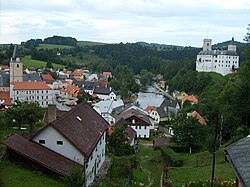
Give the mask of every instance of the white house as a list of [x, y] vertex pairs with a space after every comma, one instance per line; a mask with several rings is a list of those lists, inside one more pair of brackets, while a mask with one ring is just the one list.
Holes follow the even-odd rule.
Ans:
[[[78, 163], [84, 170], [85, 182], [85, 186], [89, 186], [93, 181], [100, 169], [105, 159], [106, 133], [108, 127], [108, 123], [96, 112], [92, 108], [88, 103], [81, 103], [59, 118], [56, 118], [56, 112], [47, 113], [50, 115], [54, 115], [54, 120], [37, 132], [31, 139], [29, 143], [36, 142], [36, 144], [31, 146], [28, 151], [33, 153], [31, 154], [21, 148], [23, 147], [20, 142], [24, 142], [23, 140], [19, 142], [13, 142], [13, 140], [7, 144], [8, 148], [22, 155], [26, 155], [30, 160], [41, 163], [43, 167], [50, 169], [60, 174], [70, 175], [70, 169], [73, 165], [69, 166], [65, 168], [64, 164], [68, 159], [72, 163]], [[65, 159], [56, 160], [61, 154]], [[44, 155], [47, 157], [42, 160], [40, 155]], [[40, 154], [37, 154], [37, 149], [39, 149]], [[42, 147], [48, 148], [45, 151]], [[45, 161], [47, 160], [52, 160], [49, 162]], [[13, 137], [10, 137], [6, 140], [10, 139]]]
[[93, 108], [110, 124], [116, 123], [115, 122], [115, 117], [112, 116], [112, 114], [113, 110], [119, 107], [125, 106], [124, 105], [123, 100], [119, 99], [117, 100], [107, 100], [101, 101], [95, 104]]
[[116, 100], [117, 98], [117, 92], [115, 91], [110, 87], [111, 88], [101, 87], [96, 87], [93, 92], [93, 94], [94, 94], [99, 98], [102, 100]]
[[216, 72], [222, 74], [223, 76], [233, 72], [238, 68], [239, 68], [239, 57], [236, 51], [236, 46], [234, 42], [234, 41], [233, 37], [231, 42], [228, 46], [228, 50], [212, 50], [212, 40], [210, 39], [204, 39], [203, 42], [203, 50], [199, 52], [197, 56], [196, 63], [196, 70], [199, 72]]
[[47, 104], [52, 104], [53, 91], [52, 90], [46, 83], [42, 82], [12, 82], [10, 85], [10, 98], [12, 98], [14, 103], [15, 100], [23, 101], [27, 101], [31, 102], [33, 101], [37, 101], [41, 107], [46, 107], [49, 105]]
[[152, 118], [151, 118], [144, 112], [139, 109], [135, 109], [137, 108], [134, 106], [126, 110], [117, 116], [115, 126], [126, 125], [130, 126], [132, 129], [136, 131], [137, 137], [138, 138], [144, 138], [148, 139], [150, 136], [150, 131], [154, 131], [154, 123]]

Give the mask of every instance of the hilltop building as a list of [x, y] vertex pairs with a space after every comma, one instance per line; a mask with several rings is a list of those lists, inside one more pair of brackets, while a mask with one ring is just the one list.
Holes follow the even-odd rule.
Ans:
[[233, 73], [238, 67], [239, 69], [239, 57], [236, 51], [236, 46], [234, 42], [234, 38], [232, 38], [232, 40], [228, 46], [228, 50], [212, 50], [212, 39], [204, 39], [203, 42], [203, 50], [199, 52], [197, 56], [196, 63], [196, 70], [199, 72], [216, 72], [221, 74], [224, 76], [228, 74]]

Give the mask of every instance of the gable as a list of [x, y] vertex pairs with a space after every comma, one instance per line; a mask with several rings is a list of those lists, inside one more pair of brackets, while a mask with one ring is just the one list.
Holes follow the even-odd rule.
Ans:
[[100, 116], [89, 104], [82, 102], [74, 108], [64, 115], [49, 124], [55, 129], [73, 145], [85, 156], [89, 157], [94, 149], [95, 149], [96, 145], [103, 134], [107, 130], [108, 126], [107, 121]]
[[[51, 126], [49, 125], [45, 128], [39, 133], [34, 137], [33, 136], [33, 141], [37, 142], [53, 151], [58, 153], [66, 157], [79, 163], [83, 164], [84, 159], [84, 155], [69, 141], [55, 129]], [[44, 141], [44, 145], [43, 143], [40, 143], [40, 141]]]

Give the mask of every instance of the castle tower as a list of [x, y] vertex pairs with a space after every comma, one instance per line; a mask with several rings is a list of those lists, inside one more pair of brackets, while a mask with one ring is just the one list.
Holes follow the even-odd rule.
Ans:
[[18, 47], [16, 44], [15, 46], [12, 57], [11, 56], [10, 63], [10, 83], [13, 82], [22, 82], [23, 80], [23, 65], [20, 58], [18, 51]]
[[228, 46], [228, 51], [236, 51], [236, 46], [234, 41], [234, 37], [232, 37], [232, 39]]
[[211, 46], [212, 48], [212, 39], [204, 39], [203, 42], [203, 51], [207, 51], [212, 50]]

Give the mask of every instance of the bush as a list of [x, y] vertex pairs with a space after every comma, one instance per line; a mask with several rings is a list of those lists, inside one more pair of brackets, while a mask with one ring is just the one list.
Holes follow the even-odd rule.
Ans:
[[183, 159], [181, 159], [178, 153], [174, 152], [175, 151], [167, 146], [165, 146], [161, 148], [161, 153], [164, 158], [167, 162], [169, 166], [172, 166], [179, 167], [183, 166]]
[[167, 146], [172, 149], [177, 153], [185, 153], [189, 152], [189, 148], [186, 146], [175, 144], [171, 144]]

